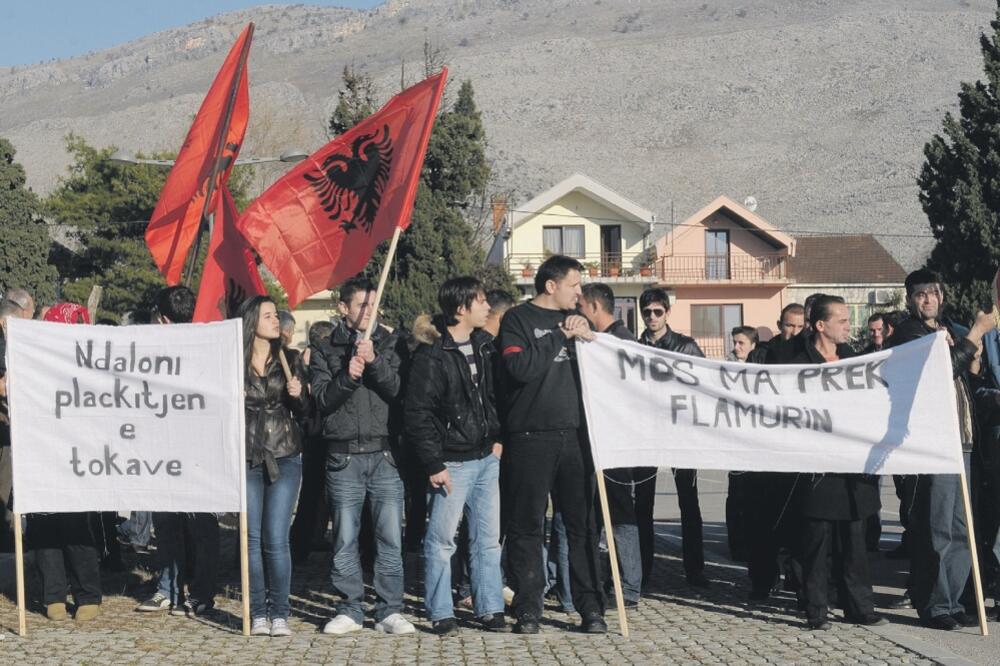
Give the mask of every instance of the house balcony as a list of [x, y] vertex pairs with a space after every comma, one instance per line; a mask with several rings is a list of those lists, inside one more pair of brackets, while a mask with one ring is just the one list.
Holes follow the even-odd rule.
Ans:
[[[657, 280], [654, 266], [645, 260], [647, 253], [640, 252], [620, 253], [598, 252], [587, 254], [581, 257], [574, 257], [585, 266], [583, 276], [585, 280], [598, 280], [609, 283], [655, 284]], [[506, 256], [507, 267], [518, 285], [533, 285], [536, 270], [550, 254], [520, 254], [516, 253]]]
[[792, 282], [787, 270], [788, 257], [784, 255], [739, 255], [733, 254], [720, 256], [706, 255], [675, 255], [659, 257], [656, 261], [655, 270], [657, 279], [660, 283], [669, 285], [688, 284], [711, 285], [715, 284], [730, 285], [784, 285]]

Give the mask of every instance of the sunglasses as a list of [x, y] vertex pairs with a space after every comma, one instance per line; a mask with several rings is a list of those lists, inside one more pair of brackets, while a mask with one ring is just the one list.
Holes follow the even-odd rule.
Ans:
[[659, 308], [647, 308], [640, 310], [643, 318], [657, 317], [658, 318], [664, 316], [666, 312], [666, 310]]

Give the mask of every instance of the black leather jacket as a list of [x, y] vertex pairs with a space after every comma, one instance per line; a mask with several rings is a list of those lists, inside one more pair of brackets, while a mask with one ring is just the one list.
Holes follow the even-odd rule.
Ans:
[[692, 338], [676, 332], [668, 328], [668, 332], [657, 340], [652, 340], [648, 330], [644, 331], [640, 337], [640, 342], [644, 344], [668, 351], [699, 357], [704, 357], [703, 353], [696, 341]]
[[286, 391], [286, 379], [279, 361], [275, 359], [270, 362], [263, 377], [250, 370], [245, 375], [246, 450], [247, 459], [251, 466], [266, 465], [269, 480], [272, 482], [278, 478], [278, 469], [275, 459], [300, 454], [302, 447], [302, 436], [297, 420], [307, 415], [309, 403], [305, 378], [300, 355], [297, 351], [285, 349], [286, 358], [293, 373], [302, 383], [302, 393], [299, 398], [291, 398]]
[[479, 330], [473, 332], [470, 339], [475, 357], [478, 381], [473, 384], [468, 361], [439, 318], [435, 323], [420, 330], [414, 325], [414, 335], [422, 343], [414, 353], [407, 385], [404, 413], [408, 444], [413, 447], [429, 476], [445, 469], [444, 461], [454, 462], [481, 459], [492, 453], [492, 443], [500, 440], [500, 425], [495, 404], [493, 376], [495, 347], [490, 333]]

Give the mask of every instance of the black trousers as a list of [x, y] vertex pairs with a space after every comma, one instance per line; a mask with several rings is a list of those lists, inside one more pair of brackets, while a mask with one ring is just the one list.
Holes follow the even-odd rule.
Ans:
[[759, 472], [747, 472], [742, 475], [747, 497], [746, 515], [748, 520], [747, 535], [749, 556], [748, 563], [748, 573], [753, 593], [768, 593], [776, 582], [779, 572], [778, 554], [783, 546], [796, 550], [793, 526], [797, 520], [795, 507], [791, 505], [790, 498], [796, 475], [785, 473]]
[[747, 486], [748, 478], [744, 472], [729, 472], [728, 477], [728, 483], [725, 507], [728, 547], [730, 554], [730, 559], [734, 561], [748, 561], [750, 556], [750, 524], [749, 507], [750, 499]]
[[866, 550], [864, 520], [824, 520], [805, 517], [802, 521], [801, 561], [803, 570], [803, 594], [805, 602], [807, 619], [813, 623], [825, 620], [829, 606], [829, 582], [836, 578], [839, 605], [843, 608], [848, 618], [861, 618], [874, 613], [874, 602]]
[[157, 539], [157, 550], [162, 567], [176, 566], [177, 576], [170, 596], [183, 601], [186, 584], [189, 596], [200, 601], [213, 601], [216, 591], [220, 554], [220, 532], [217, 517], [212, 513], [191, 513], [153, 512], [153, 521]]
[[27, 518], [29, 544], [35, 555], [37, 569], [42, 585], [42, 603], [46, 605], [54, 603], [65, 603], [68, 588], [77, 606], [101, 604], [102, 598], [100, 572], [100, 553], [94, 527], [97, 517], [90, 513], [56, 513], [52, 514], [29, 514]]
[[320, 438], [309, 438], [303, 448], [302, 484], [289, 536], [290, 548], [294, 562], [303, 562], [311, 551], [314, 540], [325, 536], [325, 529], [329, 516], [325, 495], [326, 471], [326, 447]]
[[674, 475], [681, 520], [683, 566], [687, 576], [703, 573], [704, 568], [703, 523], [699, 504], [697, 484], [697, 470], [689, 469], [674, 469]]
[[601, 587], [597, 554], [597, 533], [594, 512], [594, 475], [586, 463], [577, 430], [511, 434], [505, 446], [503, 479], [507, 510], [507, 550], [509, 583], [515, 591], [512, 610], [515, 617], [541, 617], [546, 577], [542, 558], [546, 509], [550, 493], [562, 516], [566, 528], [569, 554], [570, 583], [574, 607], [582, 615], [605, 612], [605, 601]]
[[422, 543], [426, 530], [427, 518], [428, 476], [413, 447], [406, 447], [405, 462], [405, 469], [403, 475], [405, 490], [405, 501], [404, 506], [405, 520], [404, 549], [409, 552], [422, 552]]
[[636, 481], [634, 488], [634, 509], [636, 521], [638, 527], [639, 545], [642, 564], [642, 579], [645, 587], [651, 578], [654, 561], [655, 547], [654, 518], [654, 511], [657, 475], [657, 467], [638, 467], [633, 469], [633, 474]]

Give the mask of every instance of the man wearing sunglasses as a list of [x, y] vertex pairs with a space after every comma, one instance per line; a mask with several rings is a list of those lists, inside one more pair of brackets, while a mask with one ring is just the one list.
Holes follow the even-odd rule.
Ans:
[[[696, 470], [686, 469], [674, 469], [674, 475], [681, 517], [683, 562], [688, 584], [697, 587], [709, 587], [709, 582], [704, 573], [704, 553], [701, 512], [698, 499]], [[649, 288], [640, 295], [639, 303], [645, 329], [640, 338], [641, 343], [668, 351], [699, 357], [705, 356], [694, 339], [671, 330], [668, 324], [670, 309], [669, 295], [662, 288]], [[640, 510], [640, 492], [637, 487], [636, 511], [640, 526], [640, 546], [643, 562], [643, 580], [649, 580], [653, 559], [652, 517], [655, 492], [655, 476], [650, 490], [644, 489], [642, 496], [642, 506]]]

